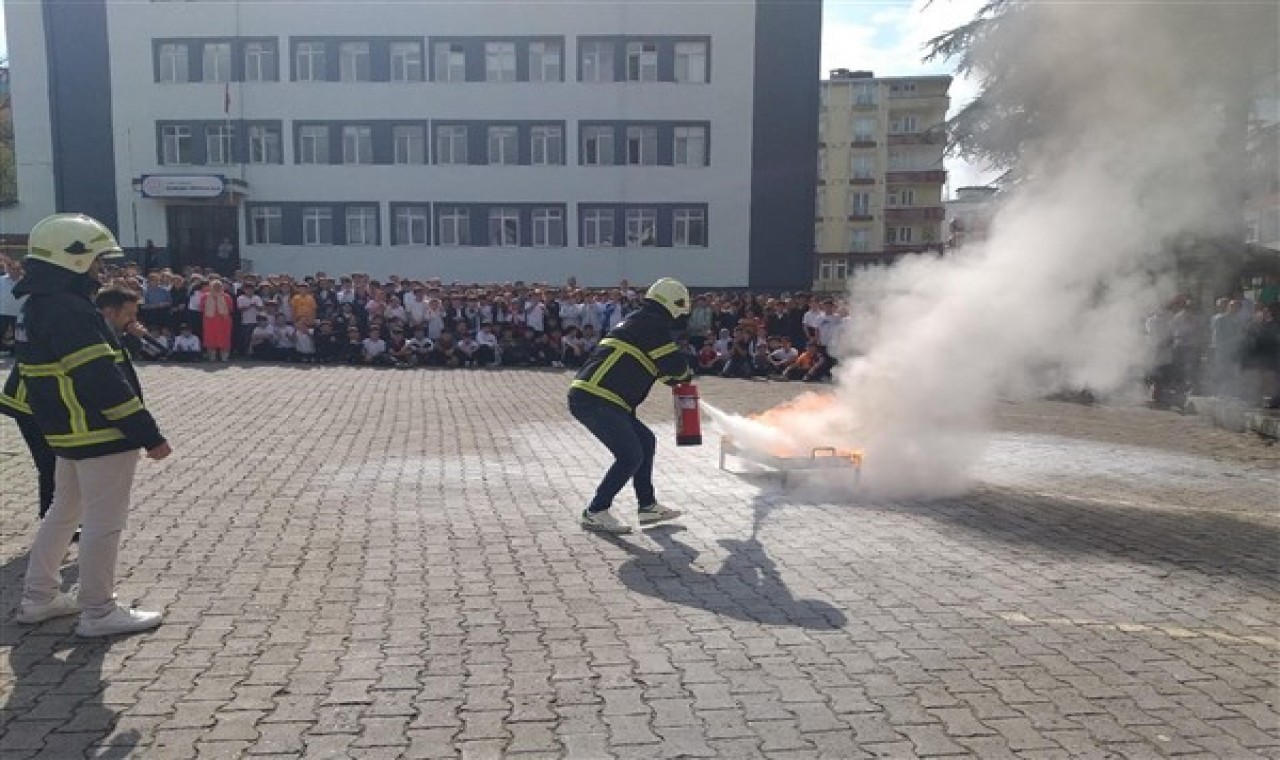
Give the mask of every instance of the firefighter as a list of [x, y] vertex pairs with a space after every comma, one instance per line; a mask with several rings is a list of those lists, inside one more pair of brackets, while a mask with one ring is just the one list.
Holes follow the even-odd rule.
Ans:
[[677, 518], [682, 512], [658, 505], [651, 477], [657, 440], [652, 431], [637, 418], [636, 411], [657, 380], [672, 384], [686, 380], [692, 375], [687, 361], [672, 339], [673, 332], [682, 329], [690, 312], [690, 296], [684, 285], [673, 279], [664, 277], [647, 290], [641, 309], [629, 315], [606, 336], [590, 354], [572, 384], [568, 396], [569, 412], [608, 448], [615, 458], [580, 521], [585, 529], [619, 534], [631, 532], [631, 525], [620, 520], [609, 510], [615, 497], [631, 479], [639, 505], [638, 518], [641, 527]]
[[[139, 448], [151, 459], [164, 459], [172, 451], [146, 407], [126, 352], [91, 299], [97, 288], [101, 259], [124, 255], [111, 232], [98, 221], [80, 214], [57, 214], [40, 221], [30, 232], [25, 278], [15, 287], [16, 294], [29, 296], [22, 310], [26, 341], [17, 356], [18, 382], [4, 394], [27, 408], [57, 458], [52, 506], [41, 523], [30, 554], [17, 622], [31, 624], [79, 612], [78, 636], [104, 636], [146, 630], [159, 625], [162, 615], [118, 606], [114, 594], [115, 567], [120, 538], [126, 519]], [[59, 592], [61, 562], [78, 525], [82, 524], [79, 597]]]

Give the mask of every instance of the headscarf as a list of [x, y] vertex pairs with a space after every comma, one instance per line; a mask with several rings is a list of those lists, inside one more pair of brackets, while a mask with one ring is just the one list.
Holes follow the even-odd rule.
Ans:
[[202, 305], [202, 315], [207, 318], [230, 317], [230, 309], [229, 298], [223, 291], [223, 287], [221, 281], [215, 281], [210, 284], [209, 289], [206, 293]]

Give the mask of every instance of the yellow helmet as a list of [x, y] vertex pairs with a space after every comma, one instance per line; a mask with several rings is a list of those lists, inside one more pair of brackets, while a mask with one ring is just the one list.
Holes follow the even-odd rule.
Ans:
[[673, 278], [662, 278], [653, 284], [645, 294], [645, 298], [656, 302], [666, 308], [674, 319], [689, 314], [691, 310], [689, 292], [683, 284]]
[[37, 223], [29, 233], [28, 256], [55, 266], [80, 274], [86, 273], [97, 258], [121, 258], [124, 254], [113, 234], [104, 224], [86, 215], [73, 213], [51, 215]]

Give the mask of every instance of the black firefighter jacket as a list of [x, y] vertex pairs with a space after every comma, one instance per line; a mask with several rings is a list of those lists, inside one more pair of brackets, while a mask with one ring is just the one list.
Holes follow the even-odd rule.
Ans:
[[39, 262], [32, 262], [25, 277], [15, 287], [14, 296], [29, 296], [22, 310], [27, 342], [18, 345], [17, 361], [0, 397], [0, 411], [11, 416], [30, 415], [58, 456], [70, 459], [88, 459], [142, 448], [149, 449], [166, 442], [143, 402], [140, 384], [128, 355], [90, 298], [96, 284], [90, 278]]
[[670, 337], [674, 322], [663, 306], [646, 300], [643, 307], [630, 315], [608, 333], [588, 357], [572, 384], [569, 395], [588, 394], [611, 402], [631, 413], [645, 399], [656, 381], [684, 381], [692, 375], [687, 361]]

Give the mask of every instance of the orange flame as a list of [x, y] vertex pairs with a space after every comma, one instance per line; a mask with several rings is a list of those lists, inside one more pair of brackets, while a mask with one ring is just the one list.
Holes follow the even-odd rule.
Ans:
[[[834, 395], [826, 394], [806, 393], [749, 418], [755, 422], [777, 430], [816, 429], [819, 421], [828, 417], [835, 409], [838, 403]], [[781, 442], [770, 445], [769, 455], [787, 458], [802, 456], [831, 456], [850, 459], [859, 464], [863, 461], [863, 451], [855, 449], [842, 449], [830, 447], [802, 451]]]

